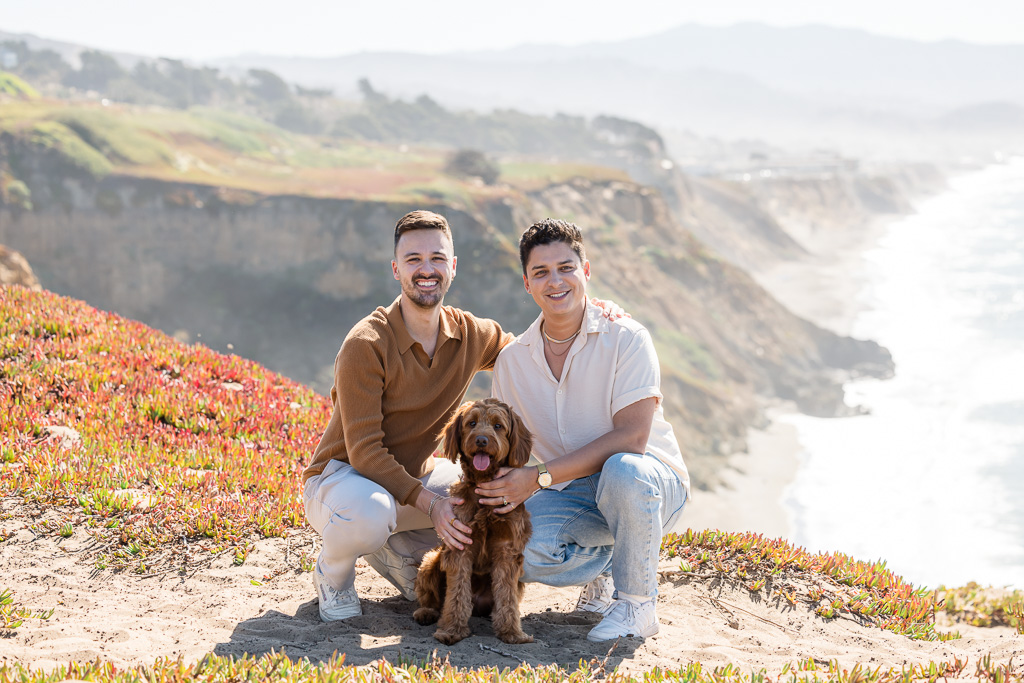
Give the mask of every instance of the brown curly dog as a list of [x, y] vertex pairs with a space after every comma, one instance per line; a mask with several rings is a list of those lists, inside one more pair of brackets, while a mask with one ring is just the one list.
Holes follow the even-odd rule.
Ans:
[[491, 613], [493, 629], [498, 638], [507, 643], [529, 643], [534, 638], [521, 630], [519, 606], [525, 586], [519, 580], [522, 574], [523, 552], [532, 530], [528, 513], [522, 504], [505, 514], [496, 514], [491, 506], [481, 505], [474, 489], [478, 483], [492, 479], [500, 467], [523, 467], [530, 458], [533, 437], [509, 406], [495, 399], [464, 403], [452, 417], [444, 431], [445, 456], [454, 462], [461, 462], [463, 478], [451, 487], [450, 495], [465, 500], [454, 509], [459, 520], [471, 527], [473, 543], [460, 550], [442, 545], [428, 553], [421, 562], [415, 585], [419, 606], [413, 615], [417, 622], [425, 625], [440, 621], [433, 637], [449, 646], [471, 635], [469, 620], [471, 613], [481, 617]]

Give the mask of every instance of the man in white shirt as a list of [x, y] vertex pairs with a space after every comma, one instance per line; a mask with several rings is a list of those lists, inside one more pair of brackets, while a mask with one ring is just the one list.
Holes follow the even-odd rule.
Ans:
[[530, 227], [519, 241], [525, 287], [542, 311], [530, 328], [500, 352], [494, 372], [492, 395], [514, 407], [534, 435], [533, 465], [517, 470], [502, 470], [497, 478], [477, 489], [501, 513], [525, 503], [532, 516], [533, 534], [525, 552], [523, 580], [558, 586], [585, 585], [577, 608], [604, 614], [587, 638], [596, 642], [627, 636], [648, 637], [659, 631], [656, 609], [658, 555], [662, 537], [676, 527], [689, 494], [689, 477], [671, 426], [664, 420], [658, 359], [648, 330], [632, 319], [607, 320], [588, 300], [585, 289], [591, 273], [579, 227], [561, 220], [548, 219]]

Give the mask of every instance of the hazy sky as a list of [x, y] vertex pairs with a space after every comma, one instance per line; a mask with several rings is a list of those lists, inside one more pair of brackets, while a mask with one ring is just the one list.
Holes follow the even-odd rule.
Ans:
[[248, 52], [318, 56], [337, 55], [369, 50], [400, 50], [431, 53], [506, 47], [529, 42], [572, 44], [628, 38], [654, 33], [687, 22], [715, 25], [752, 21], [785, 27], [813, 23], [865, 29], [878, 34], [922, 40], [958, 39], [978, 43], [1024, 43], [1024, 0], [732, 0], [616, 0], [514, 0], [499, 3], [482, 0], [435, 0], [412, 2], [369, 2], [365, 0], [163, 0], [0, 0], [0, 30], [29, 33], [104, 49], [150, 55], [199, 59]]

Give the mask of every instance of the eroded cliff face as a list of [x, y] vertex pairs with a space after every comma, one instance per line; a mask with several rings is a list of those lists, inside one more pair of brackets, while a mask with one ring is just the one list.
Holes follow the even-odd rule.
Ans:
[[720, 455], [744, 448], [746, 428], [762, 420], [758, 396], [792, 398], [804, 411], [825, 416], [845, 413], [840, 382], [851, 373], [891, 373], [889, 354], [872, 343], [840, 338], [790, 314], [740, 269], [717, 257], [678, 222], [657, 192], [629, 183], [572, 182], [480, 206], [471, 212], [442, 205], [418, 206], [286, 196], [261, 196], [226, 189], [111, 176], [98, 183], [79, 176], [29, 178], [36, 207], [31, 212], [0, 207], [0, 241], [16, 247], [33, 263], [44, 287], [145, 322], [178, 337], [248, 357], [326, 393], [333, 382], [333, 360], [347, 329], [377, 306], [389, 303], [399, 292], [390, 270], [395, 220], [411, 209], [426, 208], [445, 214], [452, 225], [460, 267], [446, 302], [495, 318], [509, 331], [520, 332], [537, 316], [536, 306], [523, 289], [516, 245], [523, 228], [549, 215], [573, 220], [584, 229], [593, 270], [593, 293], [613, 299], [651, 329], [661, 356], [666, 407], [699, 485], [713, 484]]
[[762, 176], [755, 174], [745, 181], [678, 176], [674, 179], [676, 200], [672, 207], [680, 223], [704, 243], [736, 265], [750, 272], [761, 272], [781, 262], [806, 258], [835, 249], [837, 245], [857, 244], [870, 224], [875, 221], [912, 212], [911, 199], [937, 191], [945, 186], [945, 178], [936, 166], [929, 164], [905, 165], [872, 169], [865, 172], [840, 172], [800, 177]]
[[21, 254], [0, 244], [0, 286], [20, 285], [35, 291], [41, 291], [41, 287], [28, 262]]
[[776, 216], [763, 205], [761, 199], [750, 191], [748, 184], [717, 179], [677, 176], [677, 202], [673, 205], [677, 219], [702, 242], [715, 252], [745, 270], [756, 269], [764, 264], [797, 258], [807, 252], [783, 227]]

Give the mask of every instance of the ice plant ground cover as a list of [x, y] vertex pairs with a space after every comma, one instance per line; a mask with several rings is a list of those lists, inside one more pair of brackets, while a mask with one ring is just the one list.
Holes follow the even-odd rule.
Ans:
[[42, 612], [35, 612], [26, 608], [16, 601], [10, 591], [6, 589], [0, 589], [0, 637], [22, 625], [27, 618], [37, 618], [45, 620], [52, 616], [52, 611]]
[[935, 610], [942, 610], [953, 619], [980, 626], [1007, 625], [1024, 635], [1024, 595], [1019, 591], [982, 590], [976, 585], [954, 590], [914, 587], [886, 567], [885, 562], [863, 562], [842, 554], [813, 554], [779, 539], [768, 539], [756, 534], [738, 534], [707, 530], [695, 533], [691, 531], [667, 538], [661, 550], [669, 555], [681, 557], [680, 572], [695, 578], [734, 581], [756, 596], [790, 606], [805, 605], [824, 619], [844, 617], [923, 640], [943, 640], [959, 638], [957, 632], [941, 633], [935, 630]]
[[[392, 663], [382, 659], [366, 667], [344, 666], [344, 654], [324, 663], [314, 664], [305, 659], [294, 661], [283, 653], [272, 653], [256, 658], [230, 658], [211, 655], [192, 665], [179, 660], [158, 659], [152, 666], [120, 669], [108, 663], [71, 663], [52, 672], [42, 672], [18, 665], [0, 665], [0, 683], [43, 683], [47, 681], [72, 680], [135, 683], [158, 681], [169, 683], [200, 680], [215, 683], [255, 680], [288, 682], [303, 681], [362, 683], [390, 682], [417, 683], [493, 683], [497, 681], [544, 683], [588, 683], [600, 681], [634, 681], [650, 683], [768, 683], [773, 680], [763, 671], [749, 672], [730, 665], [708, 669], [696, 662], [675, 671], [655, 669], [642, 675], [627, 675], [606, 671], [601, 662], [582, 663], [578, 669], [570, 673], [556, 666], [534, 667], [525, 664], [515, 669], [492, 667], [468, 670], [455, 668], [446, 660], [435, 657], [426, 661]], [[774, 679], [781, 682], [892, 683], [958, 678], [994, 683], [1011, 683], [1024, 680], [1024, 674], [1010, 663], [998, 664], [985, 659], [973, 665], [960, 661], [914, 665], [888, 669], [864, 667], [841, 668], [836, 662], [818, 662], [812, 658], [785, 667]]]
[[[111, 549], [97, 560], [113, 568], [131, 568], [141, 573], [166, 564], [192, 540], [193, 551], [233, 551], [242, 562], [252, 536], [280, 536], [304, 524], [298, 477], [329, 416], [329, 401], [308, 389], [241, 358], [219, 354], [201, 346], [186, 346], [142, 324], [96, 310], [76, 300], [16, 287], [0, 289], [0, 494], [19, 497], [36, 506], [59, 506], [68, 512], [59, 522], [51, 521], [34, 532], [70, 535], [80, 530], [93, 535]], [[8, 519], [0, 522], [0, 538], [5, 537]]]
[[[0, 521], [0, 550], [14, 529], [29, 529], [38, 536], [89, 538], [91, 551], [79, 556], [102, 572], [186, 573], [225, 553], [241, 565], [258, 537], [305, 534], [298, 476], [329, 417], [328, 400], [249, 361], [182, 344], [145, 326], [51, 293], [0, 287], [0, 496], [6, 501]], [[1009, 625], [1024, 633], [1020, 593], [1004, 593], [996, 598], [977, 587], [936, 591], [912, 587], [881, 563], [865, 563], [840, 554], [812, 554], [781, 540], [709, 530], [668, 537], [662, 552], [680, 563], [665, 578], [668, 591], [673, 581], [740, 585], [754, 599], [815, 614], [825, 622], [841, 618], [926, 640], [950, 637], [935, 631], [936, 612], [976, 625]], [[468, 671], [452, 669], [445, 661], [382, 662], [370, 667], [345, 666], [341, 660], [317, 664], [271, 655], [242, 660], [211, 656], [197, 663], [158, 659], [153, 666], [119, 670], [102, 662], [69, 665], [61, 677], [101, 680], [234, 680], [251, 677], [286, 680], [308, 677], [353, 680], [595, 680], [609, 676], [596, 661], [571, 673], [550, 667]], [[910, 666], [902, 670], [860, 669], [844, 671], [836, 663], [800, 661], [777, 675], [788, 680], [878, 681], [970, 677], [986, 680], [1021, 680], [1020, 666], [953, 661]], [[678, 671], [651, 670], [643, 680], [733, 681], [764, 680], [764, 676], [732, 669], [706, 670], [695, 664]], [[22, 602], [0, 582], [2, 629], [31, 628], [51, 615]], [[44, 675], [20, 664], [0, 665], [0, 680], [44, 680]], [[308, 571], [311, 556], [299, 564]]]

